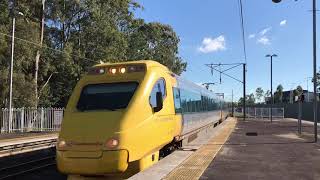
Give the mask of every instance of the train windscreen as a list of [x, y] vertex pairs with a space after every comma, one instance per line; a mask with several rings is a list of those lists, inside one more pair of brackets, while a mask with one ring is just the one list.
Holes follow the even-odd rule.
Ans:
[[92, 84], [88, 85], [83, 88], [76, 108], [80, 111], [103, 110], [107, 110], [114, 111], [118, 109], [123, 109], [127, 107], [132, 97], [138, 86], [138, 82], [123, 82], [119, 83], [114, 83], [96, 84]]

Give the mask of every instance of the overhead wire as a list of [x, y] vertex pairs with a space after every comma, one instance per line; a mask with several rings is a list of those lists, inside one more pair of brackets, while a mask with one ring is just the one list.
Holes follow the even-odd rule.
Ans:
[[243, 9], [243, 5], [242, 0], [238, 0], [239, 9], [240, 15], [240, 23], [242, 35], [242, 40], [243, 50], [245, 63], [247, 64], [247, 55], [246, 46], [245, 35], [244, 20]]

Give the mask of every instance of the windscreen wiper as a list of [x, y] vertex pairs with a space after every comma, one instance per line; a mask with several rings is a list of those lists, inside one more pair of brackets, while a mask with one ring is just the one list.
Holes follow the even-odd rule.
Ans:
[[110, 108], [102, 108], [104, 109], [112, 111], [116, 111], [116, 109]]

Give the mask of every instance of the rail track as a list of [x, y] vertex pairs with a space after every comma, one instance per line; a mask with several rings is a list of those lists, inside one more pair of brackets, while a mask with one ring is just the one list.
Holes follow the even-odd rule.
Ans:
[[56, 143], [57, 139], [55, 138], [51, 139], [41, 140], [36, 141], [19, 143], [15, 144], [11, 144], [2, 146], [0, 146], [0, 157], [4, 157], [6, 156], [18, 154], [32, 151], [37, 150], [53, 147], [57, 144]]
[[24, 174], [34, 172], [39, 170], [44, 169], [48, 167], [53, 166], [56, 164], [55, 161], [55, 156], [47, 156], [49, 157], [44, 157], [42, 158], [20, 163], [14, 164], [13, 165], [1, 168], [0, 169], [0, 180], [3, 179], [12, 179], [19, 176], [24, 175]]

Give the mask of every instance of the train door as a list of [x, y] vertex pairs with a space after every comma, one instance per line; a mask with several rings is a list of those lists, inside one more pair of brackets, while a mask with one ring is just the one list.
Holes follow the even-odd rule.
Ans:
[[156, 127], [155, 127], [159, 134], [161, 134], [161, 138], [166, 141], [169, 137], [170, 139], [173, 132], [172, 121], [172, 113], [170, 113], [170, 108], [172, 103], [171, 102], [169, 97], [168, 99], [168, 94], [166, 86], [167, 86], [166, 82], [164, 78], [159, 78], [154, 85], [151, 92], [149, 100], [150, 100], [150, 106], [153, 108], [157, 106], [157, 98], [156, 100], [157, 93], [161, 92], [162, 96], [163, 106], [161, 110], [153, 113], [156, 124]]
[[174, 86], [173, 91], [174, 104], [175, 114], [177, 123], [177, 127], [179, 127], [179, 132], [177, 133], [182, 134], [183, 129], [184, 125], [184, 121], [183, 114], [182, 110], [183, 110], [181, 106], [180, 89], [175, 87]]

